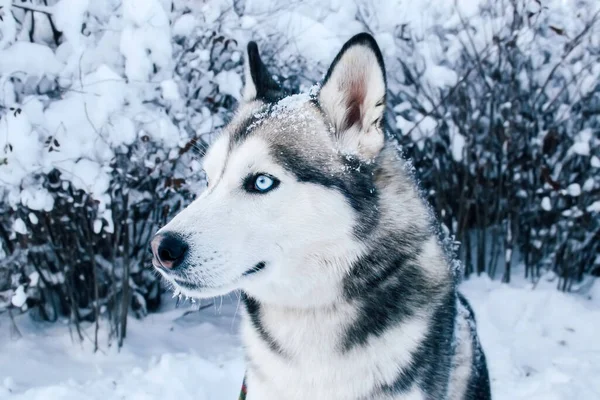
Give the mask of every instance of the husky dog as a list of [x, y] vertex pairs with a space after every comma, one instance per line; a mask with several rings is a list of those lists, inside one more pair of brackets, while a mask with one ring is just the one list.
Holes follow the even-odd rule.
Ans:
[[386, 100], [386, 80], [382, 55], [373, 37], [363, 33], [350, 39], [335, 58], [321, 86], [307, 94], [285, 95], [264, 66], [255, 43], [248, 44], [242, 105], [206, 155], [203, 162], [209, 182], [206, 191], [157, 233], [151, 244], [155, 268], [183, 294], [198, 298], [217, 296], [240, 289], [244, 306], [242, 336], [246, 351], [248, 400], [338, 400], [378, 399], [483, 400], [491, 398], [485, 357], [477, 337], [474, 315], [466, 300], [456, 292], [456, 276], [432, 226], [430, 215], [393, 143], [385, 139], [383, 122]]

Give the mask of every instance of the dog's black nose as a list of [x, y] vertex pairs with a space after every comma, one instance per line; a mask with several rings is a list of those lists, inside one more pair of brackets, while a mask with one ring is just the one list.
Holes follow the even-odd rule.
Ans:
[[152, 251], [155, 261], [165, 268], [169, 269], [173, 269], [180, 265], [184, 258], [188, 249], [188, 245], [178, 236], [172, 233], [166, 232], [164, 233], [158, 234], [152, 239], [151, 244]]

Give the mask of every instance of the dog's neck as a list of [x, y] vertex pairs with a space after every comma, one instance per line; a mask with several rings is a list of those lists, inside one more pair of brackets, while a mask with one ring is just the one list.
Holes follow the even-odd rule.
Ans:
[[[417, 296], [422, 297], [423, 301], [414, 304], [431, 304], [445, 295], [449, 289], [447, 275], [449, 271], [446, 265], [443, 254], [436, 238], [428, 231], [406, 231], [399, 234], [387, 234], [379, 239], [377, 245], [359, 255], [355, 255], [347, 265], [338, 267], [346, 270], [345, 278], [336, 282], [327, 281], [325, 276], [312, 287], [303, 289], [302, 293], [292, 293], [278, 292], [276, 296], [243, 292], [242, 299], [246, 307], [249, 326], [263, 333], [275, 328], [278, 323], [305, 328], [307, 324], [318, 324], [326, 320], [329, 325], [327, 331], [348, 331], [357, 320], [365, 317], [356, 313], [377, 313], [377, 318], [395, 320], [398, 313], [413, 314], [419, 310], [398, 310], [406, 298], [414, 301]], [[430, 259], [423, 260], [419, 259], [424, 252], [431, 255]], [[426, 285], [414, 286], [416, 282], [426, 282]], [[359, 330], [365, 327], [355, 327]]]

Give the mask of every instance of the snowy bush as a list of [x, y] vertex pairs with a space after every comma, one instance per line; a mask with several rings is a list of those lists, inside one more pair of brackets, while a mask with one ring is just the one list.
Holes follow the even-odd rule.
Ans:
[[463, 244], [465, 273], [487, 272], [494, 277], [499, 259], [503, 265], [503, 280], [509, 281], [514, 252], [518, 252], [526, 268], [525, 274], [536, 280], [541, 271], [550, 268], [558, 274], [561, 289], [566, 289], [586, 273], [599, 272], [597, 256], [600, 249], [600, 217], [593, 204], [600, 191], [600, 175], [598, 170], [600, 118], [600, 4], [592, 1], [564, 2], [507, 0], [498, 2], [462, 2], [421, 37], [410, 36], [404, 39], [407, 57], [399, 60], [399, 67], [392, 69], [392, 80], [397, 86], [391, 101], [396, 113], [392, 128], [415, 164], [428, 198], [443, 221]]
[[[0, 308], [32, 309], [32, 315], [51, 322], [66, 316], [78, 327], [82, 321], [99, 323], [99, 316], [105, 316], [111, 324], [111, 336], [122, 340], [126, 332], [126, 320], [129, 309], [140, 317], [159, 306], [161, 290], [158, 278], [151, 268], [147, 245], [152, 234], [205, 187], [200, 161], [206, 147], [237, 105], [242, 85], [241, 75], [245, 33], [256, 21], [241, 17], [227, 3], [201, 4], [195, 1], [123, 0], [96, 2], [63, 0], [55, 2], [2, 3], [0, 62], [0, 177]], [[283, 86], [297, 91], [300, 79], [296, 74], [304, 60], [290, 57], [279, 64], [280, 73], [290, 73]], [[274, 37], [264, 55], [272, 54], [281, 40]]]
[[[98, 321], [98, 315], [105, 315], [112, 324], [112, 334], [121, 339], [125, 336], [126, 318], [130, 306], [138, 317], [157, 308], [161, 292], [158, 279], [149, 267], [147, 247], [150, 236], [204, 185], [197, 152], [206, 146], [205, 138], [223, 123], [222, 109], [232, 109], [231, 95], [220, 94], [214, 75], [225, 67], [219, 57], [235, 58], [229, 49], [197, 59], [193, 68], [198, 76], [194, 79], [190, 70], [180, 71], [180, 63], [196, 51], [189, 41], [180, 41], [184, 8], [167, 13], [160, 1], [87, 2], [63, 0], [51, 6], [34, 5], [30, 11], [10, 10], [25, 30], [27, 18], [33, 18], [38, 27], [33, 36], [16, 41], [0, 52], [0, 87], [4, 88], [0, 104], [2, 112], [0, 122], [0, 194], [2, 198], [0, 284], [4, 303], [21, 309], [34, 308], [36, 316], [51, 321], [66, 315], [78, 326], [81, 321]], [[187, 37], [205, 38], [197, 53], [225, 38], [209, 27], [200, 33], [186, 32]], [[57, 40], [50, 34], [54, 28], [61, 32]], [[57, 27], [44, 30], [44, 24]], [[172, 32], [171, 17], [176, 21]]]
[[201, 155], [237, 104], [242, 86], [241, 67], [246, 41], [258, 40], [265, 60], [287, 91], [295, 92], [318, 80], [345, 40], [361, 30], [373, 33], [382, 47], [388, 72], [389, 94], [388, 129], [414, 163], [424, 193], [448, 230], [462, 243], [466, 274], [484, 271], [494, 275], [501, 258], [504, 280], [509, 280], [513, 254], [521, 255], [533, 280], [546, 268], [557, 272], [563, 290], [586, 273], [599, 272], [600, 230], [600, 140], [600, 27], [597, 1], [475, 0], [453, 2], [440, 0], [340, 2], [336, 0], [284, 3], [267, 0], [105, 0], [32, 0], [19, 2], [0, 1], [0, 309], [32, 309], [32, 315], [51, 321], [67, 316], [75, 325], [107, 316], [114, 338], [124, 338], [128, 309], [141, 316], [159, 306], [161, 287], [150, 266], [146, 243], [155, 230], [204, 188]]

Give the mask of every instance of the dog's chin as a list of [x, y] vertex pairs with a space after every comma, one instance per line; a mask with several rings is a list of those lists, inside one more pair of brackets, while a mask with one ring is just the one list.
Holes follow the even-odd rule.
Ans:
[[249, 269], [236, 279], [230, 282], [212, 286], [208, 286], [200, 284], [183, 279], [178, 276], [170, 274], [159, 268], [159, 270], [164, 279], [171, 284], [175, 293], [180, 293], [185, 296], [193, 298], [209, 298], [221, 296], [237, 290], [241, 289], [244, 283], [254, 281], [259, 274], [265, 267], [267, 263], [259, 262], [253, 267]]
[[202, 299], [217, 297], [222, 296], [239, 289], [239, 286], [235, 284], [229, 284], [217, 287], [194, 286], [186, 284], [184, 285], [171, 281], [173, 285], [175, 291], [178, 292], [187, 297], [193, 298]]

